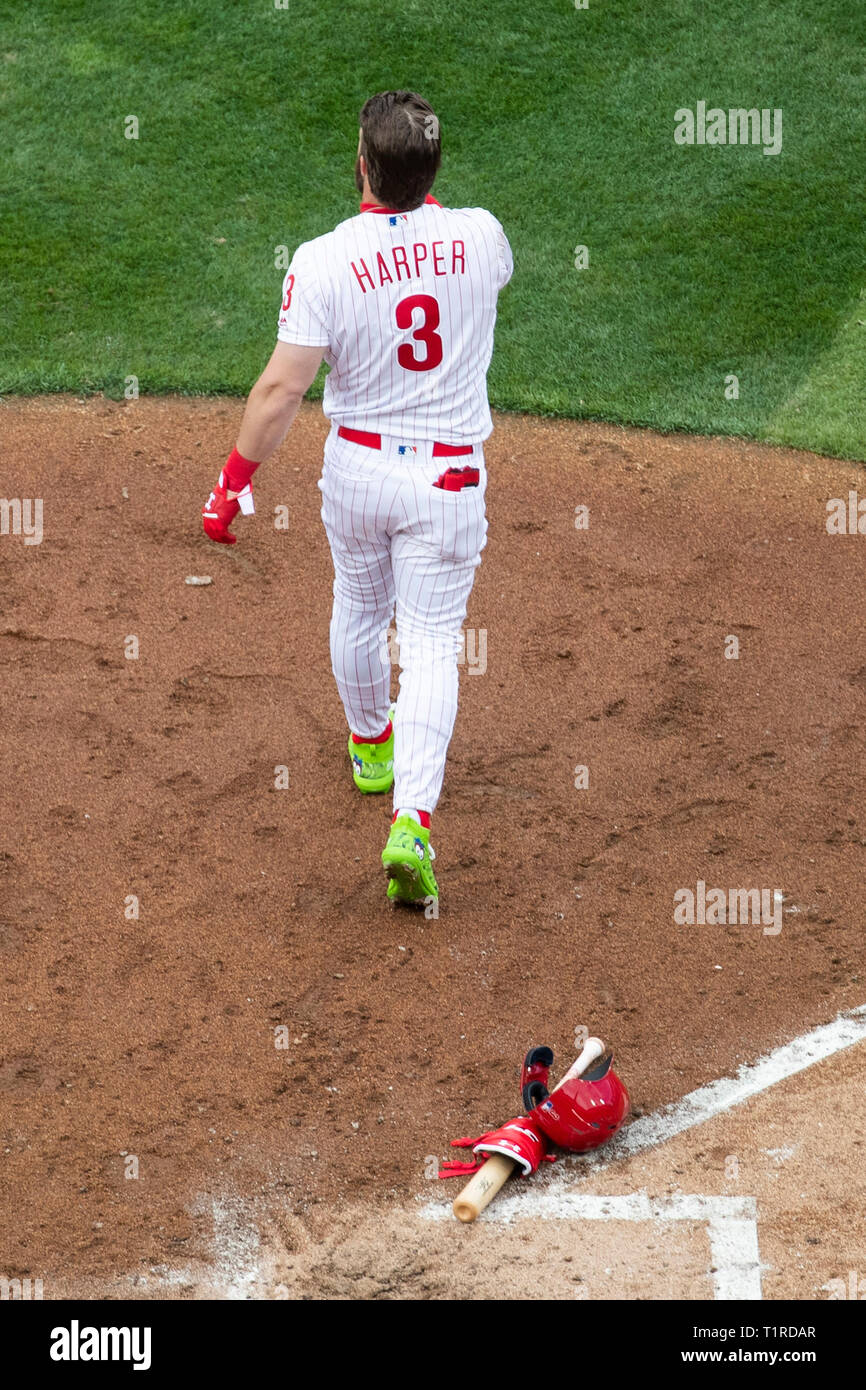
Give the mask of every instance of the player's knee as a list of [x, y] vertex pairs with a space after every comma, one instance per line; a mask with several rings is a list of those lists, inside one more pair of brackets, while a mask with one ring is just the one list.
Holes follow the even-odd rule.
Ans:
[[448, 667], [456, 667], [461, 648], [461, 639], [459, 635], [445, 634], [434, 632], [419, 632], [410, 634], [398, 633], [400, 663], [404, 670], [427, 666]]

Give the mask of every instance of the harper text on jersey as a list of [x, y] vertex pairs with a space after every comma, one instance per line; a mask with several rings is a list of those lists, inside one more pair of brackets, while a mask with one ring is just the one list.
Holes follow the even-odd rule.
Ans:
[[[465, 249], [463, 241], [455, 239], [451, 242], [450, 269], [447, 264], [448, 254], [443, 251], [444, 241], [414, 242], [411, 248], [400, 245], [393, 246], [385, 253], [377, 250], [375, 263], [372, 270], [363, 258], [349, 262], [363, 293], [404, 279], [421, 278], [421, 265], [427, 261], [431, 261], [434, 274], [438, 276], [465, 274]], [[389, 268], [388, 257], [393, 261], [394, 274]], [[410, 265], [410, 254], [415, 266]]]

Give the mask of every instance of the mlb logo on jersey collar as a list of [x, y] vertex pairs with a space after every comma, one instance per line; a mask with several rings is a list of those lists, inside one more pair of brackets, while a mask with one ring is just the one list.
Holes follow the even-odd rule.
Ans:
[[400, 220], [404, 221], [408, 221], [408, 215], [404, 213], [394, 214], [389, 216], [389, 226], [395, 227]]
[[417, 446], [406, 444], [402, 444], [398, 446], [398, 454], [403, 455], [409, 453], [417, 453]]

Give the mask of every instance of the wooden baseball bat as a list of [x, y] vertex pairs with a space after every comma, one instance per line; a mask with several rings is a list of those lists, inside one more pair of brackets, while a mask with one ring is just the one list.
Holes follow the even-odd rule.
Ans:
[[455, 1216], [462, 1222], [473, 1222], [489, 1203], [511, 1175], [517, 1165], [513, 1160], [500, 1154], [491, 1154], [454, 1200], [452, 1208]]
[[[491, 1154], [454, 1200], [452, 1210], [459, 1221], [466, 1223], [474, 1221], [490, 1202], [518, 1166], [515, 1161], [500, 1154]], [[553, 1089], [552, 1094], [566, 1081], [579, 1076], [591, 1066], [605, 1052], [605, 1044], [598, 1038], [591, 1036], [584, 1045], [578, 1058]]]

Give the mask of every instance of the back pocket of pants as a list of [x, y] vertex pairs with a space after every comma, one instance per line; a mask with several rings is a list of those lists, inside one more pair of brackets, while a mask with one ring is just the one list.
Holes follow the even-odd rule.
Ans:
[[464, 488], [457, 492], [450, 492], [430, 485], [427, 489], [428, 499], [428, 520], [423, 538], [434, 545], [443, 558], [461, 563], [477, 559], [485, 543], [487, 528], [484, 491], [480, 486]]

